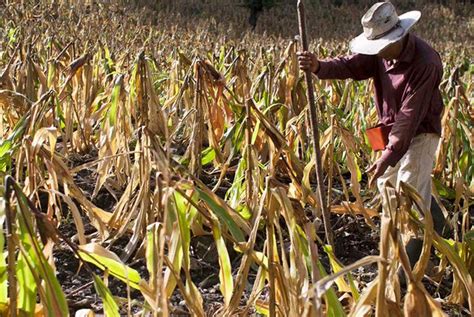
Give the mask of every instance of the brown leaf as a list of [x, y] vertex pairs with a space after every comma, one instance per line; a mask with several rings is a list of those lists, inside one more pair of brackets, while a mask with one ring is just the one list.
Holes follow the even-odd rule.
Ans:
[[344, 202], [340, 205], [337, 205], [331, 206], [331, 212], [333, 212], [339, 214], [351, 214], [362, 215], [365, 217], [375, 217], [379, 216], [379, 212], [377, 210], [370, 208], [361, 208], [360, 205], [353, 203]]
[[414, 283], [409, 283], [408, 287], [408, 291], [406, 297], [405, 296], [404, 308], [403, 308], [405, 316], [431, 316], [431, 311], [430, 306], [423, 291]]

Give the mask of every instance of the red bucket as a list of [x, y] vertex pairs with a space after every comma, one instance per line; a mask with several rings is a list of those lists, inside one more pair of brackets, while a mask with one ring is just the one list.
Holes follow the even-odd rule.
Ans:
[[391, 125], [388, 126], [381, 124], [378, 125], [372, 128], [367, 129], [366, 132], [368, 139], [369, 142], [371, 146], [374, 151], [384, 150], [388, 143], [388, 137], [392, 127]]

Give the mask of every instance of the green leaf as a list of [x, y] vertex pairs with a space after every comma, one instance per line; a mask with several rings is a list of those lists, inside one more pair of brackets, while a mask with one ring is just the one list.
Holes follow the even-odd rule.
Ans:
[[461, 156], [458, 161], [459, 169], [460, 170], [462, 174], [466, 174], [467, 168], [472, 165], [469, 164], [470, 158], [469, 151], [465, 151]]
[[109, 50], [107, 46], [105, 46], [104, 49], [106, 63], [104, 63], [106, 70], [107, 74], [109, 74], [113, 72], [114, 66], [114, 62], [112, 58]]
[[40, 274], [45, 282], [46, 292], [45, 291], [47, 305], [45, 305], [48, 316], [54, 317], [59, 315], [63, 316], [67, 316], [69, 310], [67, 302], [64, 294], [51, 266], [50, 267], [49, 262], [46, 266], [44, 263], [47, 263], [46, 258], [40, 259], [45, 262], [41, 265], [38, 265]]
[[245, 179], [246, 159], [242, 158], [239, 162], [235, 173], [233, 182], [231, 186], [227, 191], [226, 196], [226, 200], [231, 208], [237, 208], [242, 205], [241, 202], [242, 196], [244, 193], [245, 187], [244, 189], [243, 183]]
[[6, 172], [7, 168], [11, 165], [11, 154], [12, 142], [9, 140], [4, 140], [0, 145], [0, 172]]
[[18, 309], [22, 312], [33, 315], [34, 313], [36, 302], [36, 282], [30, 268], [26, 262], [25, 255], [24, 257], [21, 253], [18, 257], [15, 267], [16, 267], [16, 272], [18, 287]]
[[[349, 282], [349, 286], [342, 276], [336, 279], [336, 284], [338, 287], [339, 291], [342, 291], [346, 292], [350, 290], [355, 301], [357, 301], [360, 296], [351, 273], [347, 273], [346, 275]], [[336, 273], [342, 270], [343, 266], [339, 262], [336, 257], [330, 245], [326, 245], [322, 247], [327, 255], [328, 255], [331, 267], [333, 272]]]
[[190, 226], [186, 216], [187, 211], [189, 204], [178, 192], [175, 192], [174, 195], [175, 200], [179, 226], [182, 243], [183, 252], [185, 263], [188, 267], [186, 268], [189, 269], [190, 263], [190, 256], [189, 252], [191, 239]]
[[117, 118], [117, 110], [120, 99], [120, 94], [122, 86], [122, 81], [123, 75], [120, 74], [116, 77], [114, 86], [112, 91], [111, 98], [110, 107], [108, 111], [108, 119], [111, 126], [115, 126]]
[[224, 223], [225, 223], [234, 238], [239, 242], [244, 242], [245, 238], [243, 233], [239, 227], [226, 210], [213, 200], [207, 193], [202, 190], [198, 188], [197, 190], [199, 194], [200, 199], [204, 200], [209, 206], [216, 216]]
[[120, 317], [119, 310], [119, 308], [110, 291], [106, 286], [102, 280], [101, 278], [94, 274], [93, 276], [94, 282], [94, 286], [96, 290], [96, 291], [101, 298], [103, 302], [104, 312], [107, 317]]
[[12, 142], [9, 140], [4, 140], [0, 145], [0, 157], [2, 157], [7, 154], [10, 150], [12, 146]]
[[47, 81], [48, 87], [52, 86], [53, 84], [53, 80], [56, 73], [56, 64], [52, 59], [48, 64], [48, 68]]
[[79, 246], [79, 253], [82, 259], [87, 262], [93, 264], [102, 270], [107, 270], [111, 275], [128, 284], [135, 289], [139, 289], [139, 283], [141, 278], [138, 271], [122, 263], [117, 255], [97, 244], [93, 243]]
[[17, 34], [18, 28], [14, 28], [13, 27], [9, 28], [7, 35], [8, 40], [8, 44], [12, 46], [17, 42]]
[[473, 229], [469, 230], [469, 231], [465, 233], [464, 238], [463, 240], [467, 242], [474, 242], [474, 229]]
[[216, 154], [215, 150], [211, 147], [209, 147], [202, 151], [201, 158], [201, 162], [202, 166], [204, 166], [211, 163], [215, 158]]
[[239, 214], [246, 220], [250, 220], [252, 216], [252, 214], [249, 209], [247, 205], [245, 205], [241, 207], [243, 208], [238, 209]]
[[454, 190], [449, 188], [443, 184], [440, 180], [436, 179], [433, 179], [433, 182], [440, 196], [446, 199], [451, 199], [451, 200], [455, 199], [456, 195], [455, 191]]
[[6, 252], [3, 252], [5, 246], [5, 238], [3, 228], [5, 221], [6, 216], [5, 215], [5, 200], [2, 198], [0, 198], [0, 306], [8, 304], [8, 294], [7, 275]]
[[[19, 242], [21, 246], [20, 250], [19, 259], [17, 263], [17, 271], [20, 294], [23, 290], [22, 297], [19, 308], [29, 312], [34, 311], [36, 304], [36, 294], [38, 288], [39, 296], [47, 314], [52, 317], [68, 315], [69, 310], [65, 296], [51, 266], [43, 253], [43, 245], [38, 240], [35, 234], [31, 234], [38, 231], [34, 229], [33, 222], [33, 216], [29, 208], [28, 199], [24, 194], [18, 185], [15, 183], [13, 184], [18, 203], [17, 208], [17, 214], [19, 222]], [[42, 221], [41, 218], [37, 221]]]
[[159, 260], [158, 245], [159, 247], [159, 235], [160, 223], [154, 223], [147, 226], [146, 241], [147, 241], [146, 246], [146, 266], [149, 273], [151, 282], [157, 284], [158, 282], [158, 275], [162, 272], [158, 272], [157, 267]]
[[449, 240], [444, 239], [438, 235], [439, 234], [434, 233], [433, 238], [433, 244], [437, 250], [438, 250], [447, 257], [450, 263], [455, 274], [457, 275], [464, 285], [467, 292], [467, 296], [469, 300], [469, 305], [472, 310], [474, 303], [470, 300], [474, 299], [474, 284], [471, 276], [465, 262], [461, 258], [454, 248], [454, 246], [450, 245]]
[[[326, 316], [335, 317], [342, 317], [346, 316], [344, 309], [337, 296], [335, 291], [332, 287], [325, 293], [324, 297], [326, 302]], [[322, 277], [328, 276], [323, 266], [319, 260], [318, 263], [318, 267], [320, 274], [321, 278]]]
[[220, 228], [218, 223], [213, 223], [213, 235], [215, 240], [216, 246], [218, 252], [220, 269], [219, 274], [220, 284], [220, 288], [221, 292], [224, 297], [224, 301], [227, 306], [230, 302], [234, 289], [232, 274], [232, 269], [230, 260], [226, 246], [223, 237], [222, 237]]

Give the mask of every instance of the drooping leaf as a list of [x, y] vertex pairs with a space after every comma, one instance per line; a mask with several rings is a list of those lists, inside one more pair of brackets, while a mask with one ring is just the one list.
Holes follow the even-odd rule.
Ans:
[[119, 308], [112, 294], [100, 277], [95, 274], [93, 274], [94, 285], [95, 289], [102, 300], [104, 309], [104, 312], [107, 317], [120, 317]]
[[231, 262], [229, 256], [225, 243], [220, 231], [219, 224], [215, 223], [213, 227], [213, 234], [218, 254], [220, 268], [219, 272], [220, 286], [221, 293], [223, 294], [225, 304], [228, 305], [231, 299], [234, 287], [232, 272]]
[[119, 257], [110, 251], [95, 243], [90, 243], [88, 244], [79, 246], [79, 253], [82, 259], [87, 262], [93, 264], [102, 270], [106, 270], [113, 276], [134, 288], [139, 290], [140, 275], [137, 271], [122, 263]]
[[[198, 188], [197, 191], [199, 193], [199, 197], [209, 205], [212, 210], [216, 215], [227, 227], [231, 233], [234, 238], [239, 242], [243, 242], [245, 240], [244, 235], [241, 229], [234, 220], [235, 219], [229, 213], [220, 203], [215, 201], [209, 194], [209, 193], [204, 190]], [[236, 214], [236, 217], [240, 217], [240, 215]], [[242, 218], [241, 222], [245, 221]]]

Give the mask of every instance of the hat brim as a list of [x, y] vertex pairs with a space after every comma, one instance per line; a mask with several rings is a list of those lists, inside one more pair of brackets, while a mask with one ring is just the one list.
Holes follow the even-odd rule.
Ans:
[[378, 39], [372, 40], [367, 39], [363, 33], [358, 36], [351, 41], [349, 46], [352, 52], [357, 53], [368, 55], [376, 55], [381, 51], [387, 46], [399, 40], [405, 36], [410, 28], [420, 19], [421, 15], [421, 11], [410, 11], [399, 16], [400, 24], [397, 28], [382, 37]]

